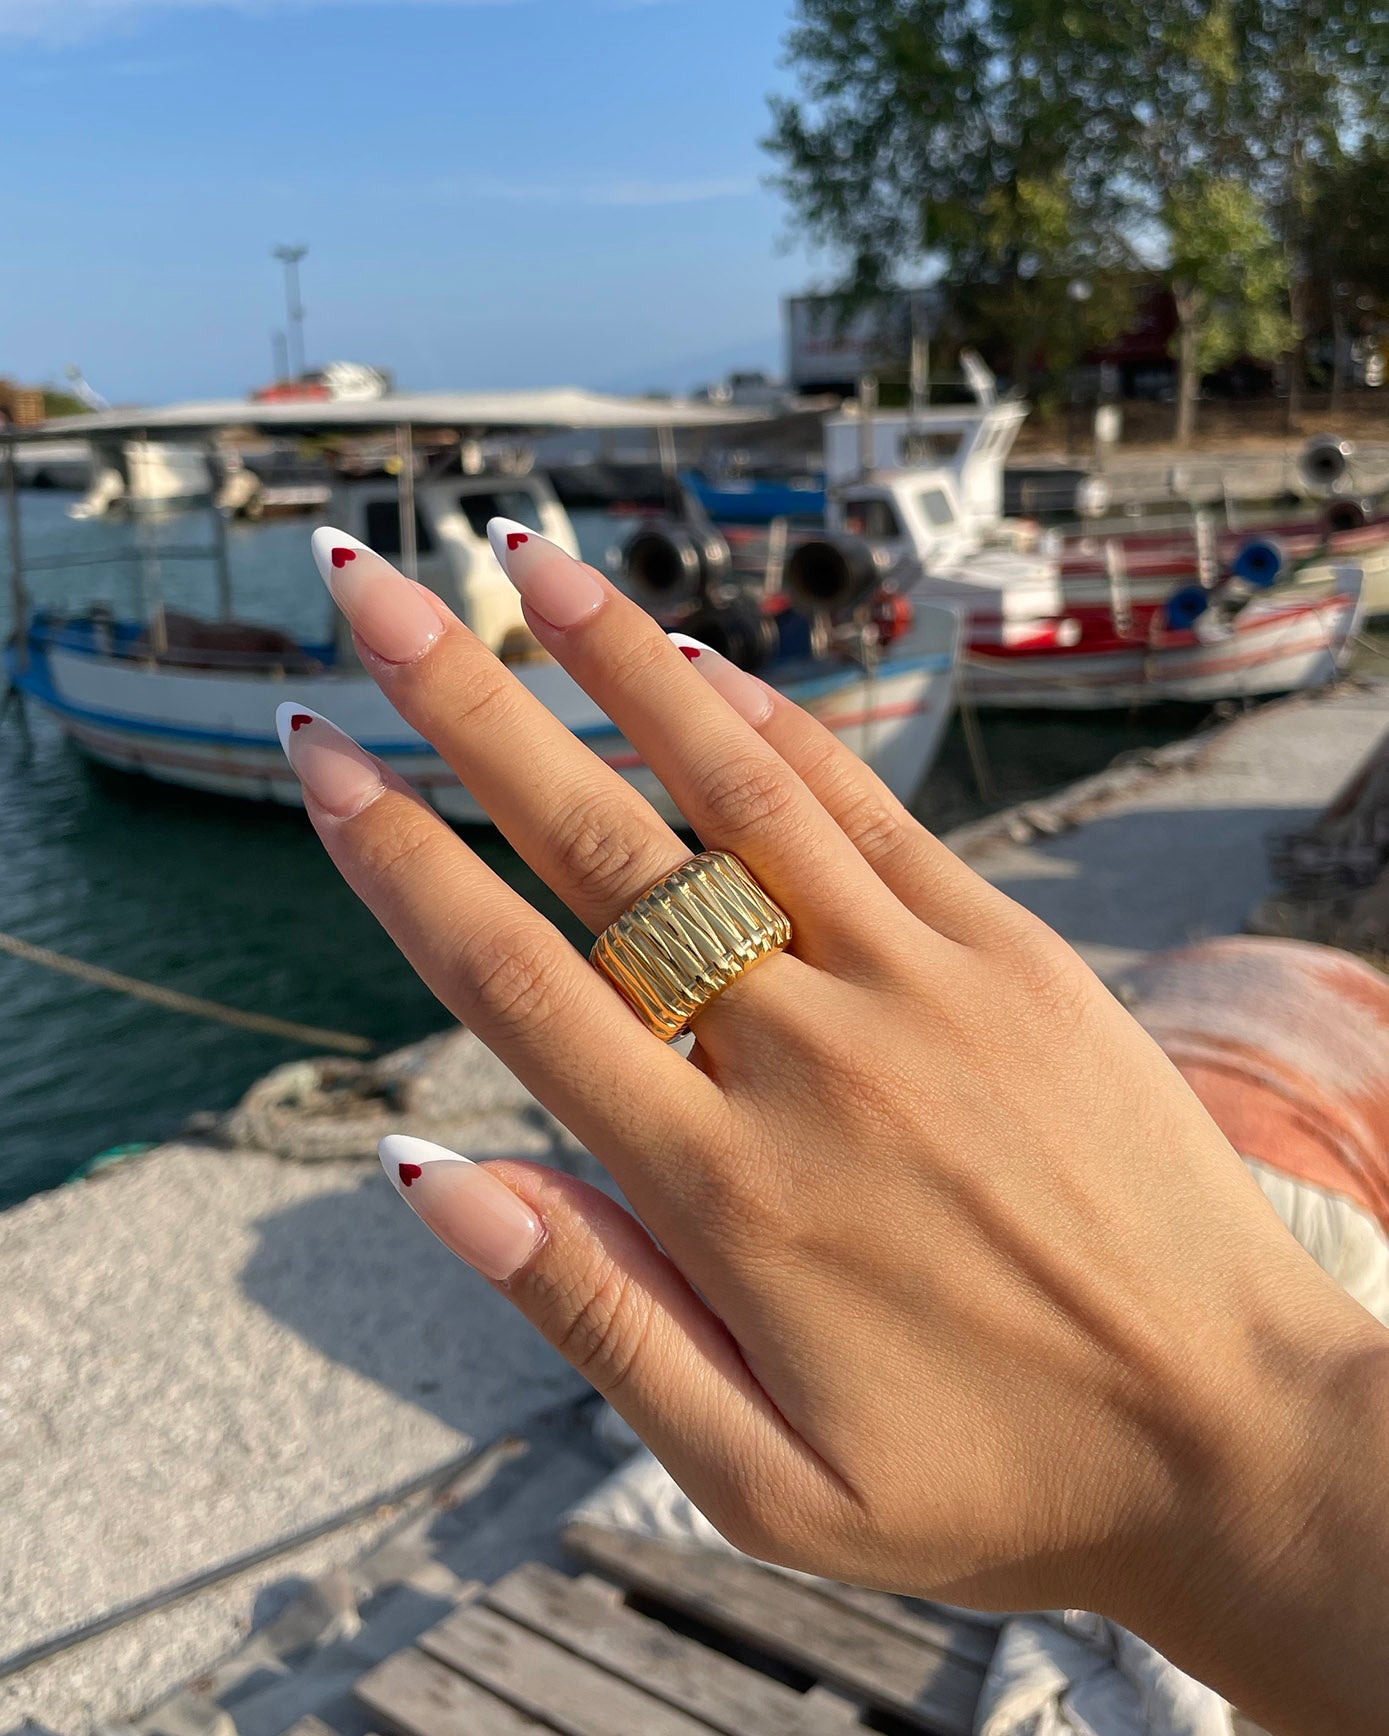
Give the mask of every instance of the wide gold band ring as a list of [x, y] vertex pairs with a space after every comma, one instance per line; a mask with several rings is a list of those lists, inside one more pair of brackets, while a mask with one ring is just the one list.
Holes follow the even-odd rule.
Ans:
[[652, 1031], [668, 1043], [683, 1033], [694, 1016], [758, 961], [786, 948], [793, 936], [790, 920], [737, 858], [725, 851], [700, 854], [653, 885], [599, 937], [590, 955], [592, 963], [608, 978]]

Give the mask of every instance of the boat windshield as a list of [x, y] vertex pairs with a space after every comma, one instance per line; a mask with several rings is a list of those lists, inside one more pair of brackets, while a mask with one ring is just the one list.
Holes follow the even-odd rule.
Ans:
[[875, 539], [894, 539], [903, 536], [902, 528], [891, 502], [881, 497], [861, 497], [847, 499], [843, 507], [845, 527], [852, 534]]
[[544, 535], [539, 502], [529, 489], [500, 489], [494, 491], [468, 492], [460, 495], [459, 504], [475, 536], [485, 538], [488, 520], [503, 516]]
[[[365, 541], [371, 549], [385, 557], [402, 555], [401, 520], [399, 502], [395, 497], [367, 500], [364, 510]], [[417, 554], [432, 554], [435, 546], [433, 538], [425, 519], [417, 506], [415, 512], [415, 543]]]
[[929, 523], [934, 527], [940, 528], [948, 526], [954, 522], [955, 516], [951, 501], [944, 490], [936, 488], [923, 491], [919, 498], [919, 504]]

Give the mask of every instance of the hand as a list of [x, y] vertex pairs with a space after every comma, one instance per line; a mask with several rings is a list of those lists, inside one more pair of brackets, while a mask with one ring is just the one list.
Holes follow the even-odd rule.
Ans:
[[[517, 1161], [475, 1167], [432, 1151], [395, 1150], [396, 1181], [429, 1225], [496, 1284], [625, 1416], [715, 1525], [746, 1551], [815, 1573], [992, 1608], [1084, 1605], [1132, 1625], [1268, 1717], [1296, 1703], [1280, 1618], [1303, 1558], [1288, 1538], [1325, 1493], [1325, 1462], [1310, 1446], [1340, 1419], [1353, 1432], [1382, 1397], [1389, 1339], [1299, 1250], [1167, 1059], [1056, 934], [959, 863], [815, 720], [711, 652], [687, 660], [645, 613], [596, 574], [532, 533], [503, 554], [534, 633], [642, 754], [706, 845], [734, 851], [794, 920], [793, 950], [759, 964], [698, 1016], [688, 1060], [647, 1033], [607, 981], [397, 778], [305, 707], [282, 707], [282, 733], [325, 848], [444, 1004], [482, 1038], [611, 1171], [636, 1215], [571, 1177]], [[369, 669], [402, 716], [437, 747], [525, 860], [597, 932], [691, 852], [629, 784], [578, 742], [434, 596], [340, 533], [319, 531], [315, 550]]]

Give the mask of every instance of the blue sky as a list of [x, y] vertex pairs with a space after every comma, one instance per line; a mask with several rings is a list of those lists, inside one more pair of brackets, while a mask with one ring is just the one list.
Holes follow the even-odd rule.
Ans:
[[825, 279], [828, 266], [787, 245], [785, 210], [763, 185], [767, 92], [787, 82], [779, 61], [791, 0], [120, 0], [0, 0], [0, 237], [0, 374], [54, 380], [74, 361], [109, 398], [129, 401], [241, 392], [270, 375], [270, 331], [283, 324], [281, 281], [268, 249], [280, 240], [311, 245], [303, 276], [310, 361], [347, 357], [388, 365], [406, 386], [467, 388], [573, 383], [612, 389], [689, 386], [730, 366], [780, 363], [779, 295]]

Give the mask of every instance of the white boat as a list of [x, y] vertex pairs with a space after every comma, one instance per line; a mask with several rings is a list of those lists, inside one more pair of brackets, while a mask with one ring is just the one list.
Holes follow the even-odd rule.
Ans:
[[[432, 748], [400, 719], [358, 662], [345, 623], [335, 616], [333, 638], [313, 644], [237, 619], [220, 540], [220, 619], [200, 619], [155, 607], [144, 620], [117, 621], [100, 608], [54, 610], [28, 594], [21, 546], [14, 547], [16, 635], [7, 655], [11, 684], [50, 713], [71, 740], [93, 759], [156, 779], [229, 795], [298, 805], [301, 792], [278, 747], [273, 720], [276, 703], [292, 691], [376, 752], [455, 822], [484, 822], [487, 817]], [[330, 404], [193, 405], [139, 413], [142, 429], [195, 438], [232, 424], [274, 431], [395, 431], [399, 472], [339, 479], [327, 516], [437, 592], [579, 738], [644, 793], [672, 821], [680, 816], [641, 759], [591, 699], [540, 649], [525, 626], [517, 595], [494, 561], [484, 530], [497, 514], [528, 524], [575, 554], [576, 532], [543, 473], [526, 470], [515, 440], [556, 428], [643, 428], [653, 433], [746, 419], [746, 414], [667, 402], [649, 403], [562, 392], [474, 395], [443, 394]], [[872, 633], [791, 636], [786, 651], [771, 657], [762, 673], [867, 759], [902, 798], [910, 800], [932, 762], [952, 710], [961, 623], [952, 611], [923, 607], [882, 646]], [[121, 433], [126, 419], [110, 414], [81, 419], [93, 434]], [[487, 463], [487, 440], [506, 434], [501, 465]], [[305, 582], [317, 585], [305, 541]]]
[[[92, 442], [88, 493], [67, 510], [70, 517], [79, 520], [101, 517], [118, 510], [134, 514], [159, 513], [204, 503], [210, 499], [214, 490], [213, 468], [208, 455], [194, 446], [140, 437], [122, 440], [96, 439]], [[88, 417], [69, 420], [87, 423]]]
[[836, 594], [872, 562], [913, 604], [955, 606], [966, 618], [960, 692], [980, 707], [1102, 709], [1171, 701], [1205, 703], [1295, 691], [1330, 683], [1345, 664], [1363, 612], [1367, 563], [1389, 536], [1389, 527], [1350, 527], [1342, 555], [1328, 526], [1317, 541], [1304, 534], [1296, 561], [1277, 541], [1265, 538], [1258, 551], [1264, 565], [1243, 566], [1238, 555], [1257, 538], [1212, 547], [1209, 561], [1187, 549], [1174, 556], [1170, 539], [1136, 541], [1132, 572], [1122, 550], [1065, 550], [1038, 536], [1036, 526], [1002, 517], [1004, 463], [1028, 410], [1019, 400], [997, 401], [988, 371], [973, 358], [966, 365], [977, 396], [975, 406], [907, 412], [850, 409], [826, 420], [827, 531], [788, 541], [779, 581], [790, 594]]
[[969, 696], [983, 708], [1098, 710], [1159, 703], [1211, 704], [1222, 700], [1255, 698], [1330, 685], [1344, 666], [1362, 616], [1362, 577], [1359, 567], [1339, 567], [1330, 594], [1313, 598], [1291, 591], [1252, 597], [1233, 617], [1201, 630], [1166, 626], [1160, 606], [1134, 607], [1128, 636], [1118, 634], [1108, 609], [1079, 610], [1061, 617], [1052, 636], [1040, 634], [1038, 644], [988, 645], [974, 638], [967, 652], [964, 678]]

